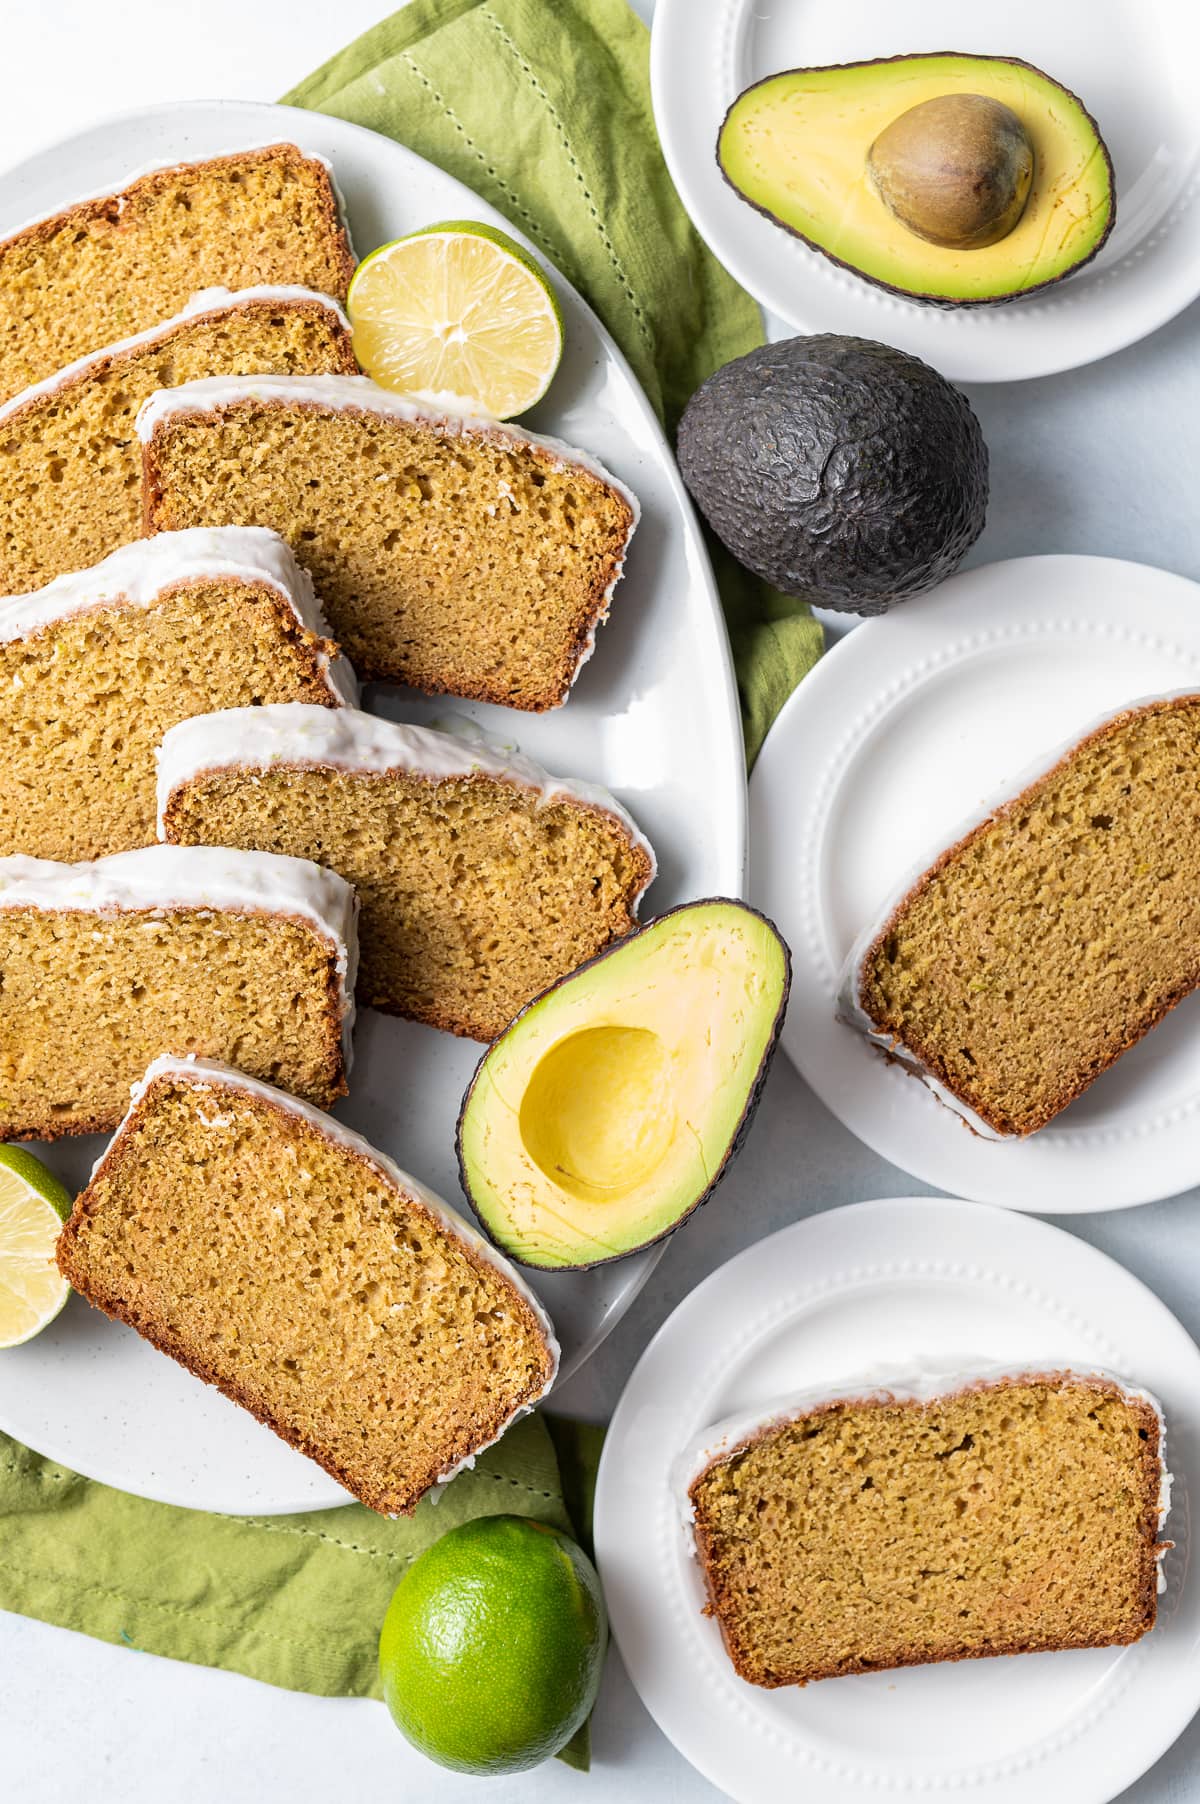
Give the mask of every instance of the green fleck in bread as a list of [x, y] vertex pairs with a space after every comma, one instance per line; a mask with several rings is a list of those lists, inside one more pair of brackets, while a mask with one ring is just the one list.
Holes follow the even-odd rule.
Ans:
[[139, 407], [158, 389], [221, 371], [241, 373], [352, 371], [355, 367], [347, 322], [333, 301], [303, 290], [270, 289], [233, 294], [219, 289], [198, 294], [184, 312], [138, 336], [105, 347], [19, 394], [0, 410], [0, 446], [5, 477], [0, 489], [0, 595], [36, 589], [65, 572], [81, 570], [141, 534], [140, 452], [134, 423]]
[[737, 1672], [750, 1683], [770, 1687], [929, 1662], [1132, 1643], [1154, 1627], [1166, 1497], [1160, 1412], [1152, 1399], [1107, 1375], [1036, 1372], [931, 1385], [912, 1382], [785, 1407], [764, 1419], [742, 1419], [710, 1429], [683, 1456], [680, 1473], [710, 1604]]

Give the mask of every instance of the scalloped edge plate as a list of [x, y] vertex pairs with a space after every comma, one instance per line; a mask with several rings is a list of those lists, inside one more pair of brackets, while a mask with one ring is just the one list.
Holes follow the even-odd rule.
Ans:
[[[778, 1804], [783, 1797], [860, 1804], [884, 1796], [968, 1795], [996, 1804], [1104, 1804], [1141, 1775], [1178, 1736], [1200, 1704], [1200, 1586], [1190, 1568], [1189, 1494], [1200, 1456], [1200, 1350], [1157, 1297], [1113, 1260], [1060, 1229], [1001, 1210], [965, 1207], [957, 1199], [903, 1198], [853, 1204], [800, 1221], [739, 1254], [692, 1292], [663, 1325], [629, 1379], [606, 1439], [597, 1486], [595, 1543], [614, 1633], [635, 1688], [658, 1725], [686, 1758], [740, 1804]], [[705, 1426], [785, 1394], [862, 1373], [1001, 1363], [1027, 1367], [1045, 1363], [1105, 1366], [1152, 1390], [1163, 1403], [1174, 1486], [1158, 1626], [1134, 1647], [974, 1660], [865, 1675], [767, 1692], [736, 1677], [713, 1621], [702, 1614], [703, 1588], [668, 1480], [673, 1458]]]
[[918, 603], [863, 624], [837, 644], [791, 697], [769, 733], [751, 778], [751, 898], [780, 928], [794, 951], [793, 993], [781, 1040], [788, 1056], [825, 1105], [866, 1144], [917, 1178], [952, 1193], [1021, 1210], [1067, 1213], [1115, 1209], [1174, 1195], [1200, 1182], [1200, 994], [1187, 999], [1050, 1125], [1025, 1141], [990, 1142], [975, 1135], [921, 1084], [834, 1017], [837, 978], [850, 947], [908, 871], [930, 864], [969, 815], [1044, 753], [1069, 741], [1107, 711], [1150, 694], [1200, 684], [1200, 584], [1151, 567], [1097, 557], [1045, 556], [1010, 560], [959, 573]]
[[[1187, 82], [1200, 57], [1200, 13], [1162, 0], [1013, 0], [1004, 8], [1002, 36], [982, 26], [955, 0], [917, 0], [893, 9], [863, 0], [657, 0], [653, 22], [651, 76], [656, 121], [670, 173], [695, 225], [724, 266], [766, 307], [798, 331], [860, 334], [917, 354], [956, 381], [1013, 381], [1067, 370], [1111, 354], [1158, 329], [1200, 293], [1200, 126]], [[1097, 118], [1115, 163], [1118, 203], [1113, 235], [1095, 262], [1075, 276], [1027, 300], [983, 308], [937, 309], [893, 295], [836, 266], [750, 207], [722, 178], [715, 159], [716, 134], [729, 104], [746, 85], [778, 70], [943, 49], [1019, 56], [1067, 84]]]

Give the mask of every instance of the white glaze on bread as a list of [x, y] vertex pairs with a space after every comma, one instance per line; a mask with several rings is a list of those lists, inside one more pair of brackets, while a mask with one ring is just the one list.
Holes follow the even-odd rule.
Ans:
[[[20, 391], [0, 407], [0, 425], [29, 404], [42, 399], [77, 379], [86, 378], [90, 370], [104, 361], [147, 348], [185, 324], [248, 305], [313, 306], [325, 309], [348, 335], [351, 329], [345, 312], [333, 298], [311, 289], [289, 285], [261, 285], [234, 291], [219, 286], [196, 292], [178, 313], [139, 332], [88, 352], [40, 381]], [[151, 396], [144, 406], [148, 406], [157, 396]]]
[[102, 188], [74, 195], [61, 204], [30, 218], [0, 237], [0, 254], [12, 242], [36, 227], [58, 220], [79, 207], [103, 200], [118, 202], [118, 216], [129, 190], [149, 176], [177, 170], [203, 170], [211, 164], [276, 149], [295, 152], [303, 159], [321, 165], [329, 180], [337, 211], [339, 224], [345, 234], [350, 254], [354, 257], [345, 202], [332, 162], [322, 154], [284, 139], [273, 138], [265, 141], [230, 147], [200, 158], [173, 157], [140, 165], [124, 177], [116, 187], [110, 184]]
[[[710, 1467], [733, 1456], [759, 1435], [833, 1404], [910, 1402], [930, 1404], [972, 1391], [1010, 1384], [1094, 1379], [1114, 1387], [1124, 1398], [1148, 1405], [1158, 1419], [1160, 1480], [1158, 1506], [1158, 1534], [1162, 1531], [1171, 1506], [1172, 1476], [1166, 1465], [1166, 1428], [1163, 1408], [1154, 1394], [1099, 1366], [1066, 1364], [1059, 1359], [1039, 1363], [1031, 1361], [1018, 1366], [986, 1362], [963, 1368], [913, 1366], [894, 1373], [878, 1368], [793, 1392], [753, 1410], [738, 1412], [703, 1430], [688, 1443], [672, 1463], [670, 1482], [694, 1558], [692, 1484]], [[1166, 1589], [1161, 1564], [1169, 1544], [1158, 1549], [1158, 1591]]]
[[539, 808], [565, 801], [611, 814], [650, 860], [650, 883], [656, 868], [653, 850], [632, 818], [605, 788], [578, 780], [556, 778], [518, 751], [462, 721], [454, 733], [398, 723], [352, 708], [333, 710], [306, 703], [275, 703], [257, 707], [224, 710], [183, 721], [167, 732], [158, 753], [158, 831], [162, 839], [166, 808], [173, 793], [200, 774], [236, 768], [266, 771], [283, 766], [322, 767], [379, 774], [402, 771], [436, 781], [480, 775], [534, 792]]
[[[125, 545], [89, 569], [61, 576], [37, 591], [0, 598], [0, 644], [27, 639], [61, 619], [116, 604], [148, 608], [167, 590], [188, 582], [232, 580], [271, 588], [287, 605], [300, 627], [320, 638], [332, 639], [332, 632], [321, 611], [308, 573], [301, 568], [284, 539], [266, 527], [194, 527]], [[357, 701], [357, 684], [347, 660], [321, 652], [317, 657], [327, 688], [342, 704], [351, 706]]]
[[349, 1071], [354, 1010], [353, 989], [357, 966], [357, 896], [351, 886], [333, 872], [303, 859], [265, 852], [155, 845], [74, 864], [17, 855], [0, 858], [0, 908], [25, 908], [55, 912], [163, 912], [186, 909], [265, 914], [302, 919], [331, 944], [334, 951], [344, 1062]]

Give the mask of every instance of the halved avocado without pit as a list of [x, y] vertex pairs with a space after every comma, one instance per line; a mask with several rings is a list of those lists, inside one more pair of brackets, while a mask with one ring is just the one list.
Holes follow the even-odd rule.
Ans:
[[1077, 97], [1050, 76], [1017, 59], [944, 52], [780, 72], [744, 90], [731, 105], [718, 135], [717, 157], [725, 178], [746, 201], [829, 258], [885, 289], [915, 300], [950, 306], [979, 305], [1012, 300], [1058, 282], [1097, 255], [1116, 216], [1112, 163], [1095, 121]]
[[711, 1194], [745, 1137], [778, 1040], [790, 983], [789, 951], [771, 922], [736, 900], [713, 899], [683, 905], [636, 931], [532, 1001], [484, 1055], [465, 1096], [458, 1124], [458, 1154], [463, 1187], [485, 1231], [510, 1258], [543, 1269], [586, 1268], [626, 1256], [669, 1234]]

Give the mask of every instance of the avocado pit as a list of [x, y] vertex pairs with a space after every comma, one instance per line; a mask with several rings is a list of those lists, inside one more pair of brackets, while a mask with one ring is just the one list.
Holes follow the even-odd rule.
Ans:
[[926, 100], [900, 114], [873, 141], [867, 155], [868, 176], [879, 198], [900, 223], [924, 241], [955, 250], [977, 250], [998, 243], [1014, 229], [1024, 212], [1033, 184], [1035, 153], [1029, 133], [1016, 112], [1001, 102], [983, 94], [953, 93]]

